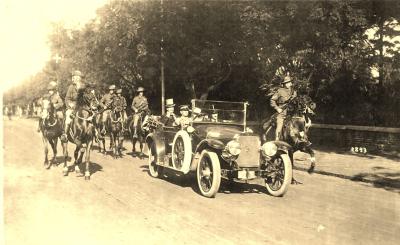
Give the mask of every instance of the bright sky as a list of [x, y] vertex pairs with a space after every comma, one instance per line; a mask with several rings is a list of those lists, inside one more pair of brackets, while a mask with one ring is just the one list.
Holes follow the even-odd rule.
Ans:
[[41, 70], [47, 60], [51, 59], [49, 47], [47, 43], [47, 36], [51, 30], [51, 22], [60, 21], [64, 22], [68, 26], [78, 27], [96, 16], [96, 9], [104, 5], [109, 0], [0, 0], [0, 81], [2, 89], [6, 90]]

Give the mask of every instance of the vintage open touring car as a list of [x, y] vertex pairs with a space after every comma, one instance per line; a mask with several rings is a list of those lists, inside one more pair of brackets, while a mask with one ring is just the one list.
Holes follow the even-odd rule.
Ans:
[[163, 174], [164, 167], [187, 175], [191, 171], [196, 171], [197, 183], [201, 194], [207, 197], [214, 197], [218, 192], [222, 177], [231, 180], [249, 180], [257, 178], [263, 178], [268, 192], [274, 196], [284, 196], [292, 179], [292, 164], [287, 153], [288, 149], [285, 143], [277, 141], [267, 142], [261, 145], [260, 137], [247, 127], [246, 122], [247, 102], [236, 102], [201, 100], [194, 99], [192, 102], [191, 125], [183, 129], [179, 126], [173, 127], [160, 126], [146, 137], [148, 149], [150, 176], [159, 177]]

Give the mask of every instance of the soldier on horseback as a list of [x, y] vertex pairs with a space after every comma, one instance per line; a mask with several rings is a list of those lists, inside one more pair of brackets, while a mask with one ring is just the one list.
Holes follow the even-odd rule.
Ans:
[[132, 105], [131, 107], [134, 113], [133, 117], [133, 121], [135, 130], [133, 137], [137, 137], [137, 133], [136, 130], [138, 122], [138, 121], [141, 117], [143, 112], [147, 113], [149, 110], [148, 102], [146, 97], [143, 95], [145, 90], [144, 89], [143, 87], [139, 87], [137, 90], [138, 95], [134, 97], [133, 102], [132, 100]]
[[277, 90], [273, 95], [270, 100], [270, 104], [276, 111], [276, 127], [275, 140], [280, 140], [281, 138], [283, 125], [288, 113], [287, 107], [289, 102], [297, 96], [297, 92], [294, 90], [292, 80], [290, 76], [286, 76], [281, 83], [282, 87]]
[[125, 97], [122, 96], [122, 89], [120, 88], [116, 91], [117, 93], [115, 99], [115, 100], [119, 101], [120, 106], [121, 104], [122, 109], [121, 113], [122, 121], [122, 127], [123, 131], [126, 131], [126, 120], [127, 116], [126, 111], [127, 103]]
[[107, 119], [110, 113], [110, 107], [113, 101], [115, 96], [114, 92], [116, 87], [114, 86], [116, 85], [110, 85], [109, 88], [109, 93], [106, 94], [101, 98], [100, 103], [104, 110], [102, 116], [101, 123], [102, 121], [102, 126], [101, 133], [104, 134], [106, 130], [105, 127]]
[[72, 119], [72, 117], [74, 117], [78, 95], [78, 90], [82, 88], [83, 87], [82, 74], [79, 70], [77, 70], [72, 73], [72, 83], [68, 88], [65, 100], [67, 110], [66, 111], [66, 116], [65, 121], [64, 132], [61, 138], [62, 142], [67, 142], [67, 135]]
[[[56, 90], [56, 83], [54, 82], [50, 82], [50, 83], [47, 88], [48, 88], [48, 92], [44, 97], [46, 98], [53, 104], [55, 112], [54, 112], [57, 119], [60, 123], [60, 125], [63, 121], [64, 116], [63, 113], [63, 109], [64, 103], [62, 99]], [[38, 130], [36, 131], [40, 132], [40, 127], [41, 121], [39, 120]]]

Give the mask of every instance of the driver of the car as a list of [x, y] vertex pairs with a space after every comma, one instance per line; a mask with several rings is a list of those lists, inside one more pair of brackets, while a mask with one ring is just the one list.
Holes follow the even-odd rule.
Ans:
[[213, 110], [210, 115], [210, 118], [211, 122], [217, 122], [218, 120], [218, 112], [215, 110]]

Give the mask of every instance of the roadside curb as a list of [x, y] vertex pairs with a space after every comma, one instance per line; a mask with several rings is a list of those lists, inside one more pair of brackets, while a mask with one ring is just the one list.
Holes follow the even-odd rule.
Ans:
[[[387, 187], [391, 188], [400, 189], [400, 182], [395, 182], [394, 184], [393, 180], [387, 179], [389, 180], [373, 180], [359, 176], [349, 176], [344, 174], [334, 173], [329, 172], [321, 170], [315, 169], [313, 173], [311, 174], [318, 174], [328, 176], [336, 177], [357, 182], [362, 182], [372, 184], [381, 187]], [[293, 169], [296, 170], [304, 172], [308, 172], [308, 168], [301, 167], [297, 166], [294, 166]]]

